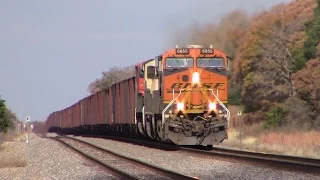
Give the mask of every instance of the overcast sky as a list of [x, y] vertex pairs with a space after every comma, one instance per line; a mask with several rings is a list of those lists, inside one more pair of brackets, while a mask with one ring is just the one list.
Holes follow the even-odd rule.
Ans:
[[245, 9], [251, 12], [267, 8], [279, 2], [289, 2], [290, 0], [165, 0], [158, 1], [152, 0], [53, 0], [50, 1], [35, 0], [0, 0], [0, 95], [7, 101], [7, 105], [23, 120], [27, 115], [31, 116], [31, 120], [44, 120], [52, 112], [69, 106], [88, 95], [87, 88], [89, 83], [101, 76], [101, 72], [115, 65], [131, 65], [153, 57], [168, 49], [171, 35], [178, 29], [186, 26], [193, 22], [216, 22], [224, 15], [236, 8]]

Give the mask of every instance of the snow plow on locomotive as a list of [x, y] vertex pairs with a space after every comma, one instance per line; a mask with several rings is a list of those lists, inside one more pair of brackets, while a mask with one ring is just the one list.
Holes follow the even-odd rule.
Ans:
[[228, 58], [222, 51], [211, 48], [205, 48], [195, 45], [191, 45], [186, 47], [180, 48], [176, 47], [154, 58], [139, 64], [135, 66], [136, 76], [115, 84], [107, 90], [96, 93], [85, 98], [72, 106], [61, 111], [55, 112], [48, 117], [46, 125], [50, 131], [58, 131], [68, 134], [89, 134], [106, 135], [129, 136], [139, 137], [181, 145], [210, 146], [219, 143], [228, 138], [227, 132], [230, 113], [227, 107], [228, 99], [227, 87]]

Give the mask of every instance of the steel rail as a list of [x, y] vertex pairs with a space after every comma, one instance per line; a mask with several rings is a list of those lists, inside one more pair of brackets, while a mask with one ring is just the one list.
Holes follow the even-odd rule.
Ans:
[[130, 174], [113, 167], [107, 164], [100, 160], [93, 157], [88, 154], [83, 152], [72, 146], [60, 139], [55, 137], [47, 137], [49, 138], [57, 141], [67, 147], [71, 149], [82, 156], [90, 160], [111, 171], [117, 175], [115, 176], [119, 176], [124, 179], [133, 180], [137, 180], [139, 179], [131, 175]]
[[[166, 169], [146, 163], [137, 159], [121, 155], [115, 152], [102, 148], [90, 143], [71, 137], [65, 136], [62, 138], [66, 138], [71, 139], [85, 145], [95, 149], [99, 151], [104, 152], [122, 160], [128, 162], [133, 165], [143, 167], [163, 176], [167, 177], [171, 179], [180, 180], [192, 180], [197, 179], [192, 177], [191, 177], [180, 174], [167, 169]], [[125, 172], [120, 170], [116, 168], [111, 167], [114, 172], [115, 169], [116, 173], [120, 173], [129, 178], [128, 176], [130, 176], [130, 179], [138, 179], [134, 177]], [[104, 164], [105, 165], [109, 166], [109, 165], [102, 163], [104, 162], [99, 161], [99, 162]], [[66, 144], [68, 143], [63, 142]], [[93, 158], [92, 156], [90, 159]], [[80, 151], [78, 150], [77, 150], [78, 152]]]
[[239, 150], [215, 147], [210, 151], [199, 150], [190, 148], [180, 147], [179, 151], [183, 151], [196, 154], [197, 155], [204, 155], [208, 157], [222, 157], [228, 158], [248, 161], [265, 164], [266, 165], [270, 165], [273, 167], [279, 167], [290, 170], [308, 172], [313, 173], [320, 174], [320, 159], [317, 159], [302, 157], [284, 155], [268, 154], [269, 153], [254, 152]]

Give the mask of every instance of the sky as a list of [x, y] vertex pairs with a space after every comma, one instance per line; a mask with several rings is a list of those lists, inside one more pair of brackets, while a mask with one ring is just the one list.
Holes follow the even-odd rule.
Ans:
[[182, 29], [194, 22], [204, 23], [218, 22], [222, 16], [235, 9], [244, 9], [250, 12], [254, 12], [264, 9], [281, 2], [290, 2], [290, 0], [165, 0], [158, 1], [152, 0], [55, 0], [48, 1], [37, 0], [0, 0], [0, 96], [5, 99], [8, 107], [17, 115], [20, 120], [24, 120], [26, 116], [30, 116], [32, 121], [44, 121], [50, 113], [67, 107], [89, 95], [87, 90], [89, 83], [101, 77], [101, 72], [107, 70], [113, 66], [123, 66], [132, 65], [154, 57], [169, 48], [172, 43], [172, 36], [178, 29]]

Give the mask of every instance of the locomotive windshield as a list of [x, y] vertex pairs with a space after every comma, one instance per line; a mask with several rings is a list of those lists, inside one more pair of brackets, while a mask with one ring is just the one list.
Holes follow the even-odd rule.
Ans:
[[166, 58], [166, 67], [192, 67], [193, 65], [193, 58], [189, 58], [175, 57], [169, 57], [171, 58]]
[[200, 67], [224, 67], [224, 59], [220, 57], [205, 57], [203, 58], [197, 58], [197, 66]]
[[142, 68], [139, 72], [139, 78], [144, 78], [144, 70]]

